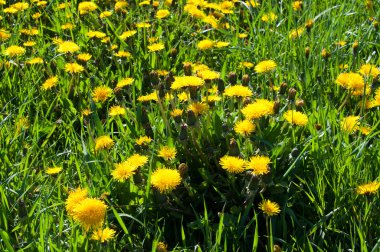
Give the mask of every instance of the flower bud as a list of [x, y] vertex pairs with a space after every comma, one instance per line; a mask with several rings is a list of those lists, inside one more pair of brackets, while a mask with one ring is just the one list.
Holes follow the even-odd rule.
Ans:
[[196, 118], [195, 114], [192, 110], [188, 110], [187, 113], [187, 122], [186, 120], [187, 125], [191, 127], [195, 125], [196, 123], [197, 118]]
[[281, 105], [279, 100], [276, 100], [274, 103], [273, 109], [275, 114], [278, 114], [280, 109], [280, 105]]
[[235, 72], [230, 72], [228, 76], [229, 82], [231, 85], [235, 85], [237, 82], [237, 76]]
[[305, 54], [306, 58], [309, 58], [310, 52], [310, 47], [306, 47], [305, 50]]
[[292, 101], [294, 100], [297, 93], [296, 89], [292, 88], [290, 88], [288, 92], [288, 99]]
[[225, 86], [224, 81], [220, 78], [218, 79], [217, 80], [217, 85], [219, 93], [223, 93], [223, 92], [225, 88]]
[[250, 80], [249, 75], [245, 74], [244, 76], [243, 74], [242, 81], [242, 85], [244, 86], [248, 86]]
[[185, 163], [181, 163], [178, 167], [179, 172], [182, 178], [186, 177], [188, 170], [188, 165]]
[[282, 95], [286, 93], [288, 86], [286, 82], [282, 82], [284, 83], [281, 83], [279, 93], [280, 94]]
[[186, 125], [185, 123], [181, 125], [180, 133], [179, 135], [179, 139], [180, 141], [184, 141], [187, 140], [188, 136], [188, 128], [187, 123]]
[[240, 150], [236, 141], [233, 137], [230, 141], [229, 146], [229, 155], [232, 156], [239, 156], [240, 154]]
[[185, 63], [184, 63], [183, 67], [185, 76], [191, 76], [192, 74], [192, 67], [191, 63], [187, 62]]

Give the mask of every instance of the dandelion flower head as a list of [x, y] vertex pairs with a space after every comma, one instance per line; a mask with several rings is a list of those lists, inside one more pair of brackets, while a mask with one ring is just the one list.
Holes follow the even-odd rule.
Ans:
[[239, 173], [243, 172], [245, 169], [246, 161], [238, 157], [225, 155], [227, 156], [221, 157], [219, 163], [223, 169], [225, 169], [227, 172], [236, 174]]
[[151, 182], [152, 186], [156, 188], [162, 193], [170, 192], [171, 191], [177, 187], [181, 182], [181, 178], [180, 174], [177, 170], [166, 168], [160, 168], [158, 169], [152, 173], [151, 178]]

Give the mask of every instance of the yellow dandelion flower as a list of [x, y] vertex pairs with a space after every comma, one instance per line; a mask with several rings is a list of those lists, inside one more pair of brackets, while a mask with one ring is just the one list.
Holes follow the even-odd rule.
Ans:
[[183, 76], [179, 77], [174, 77], [175, 79], [171, 86], [171, 89], [176, 90], [187, 87], [199, 87], [204, 85], [204, 80], [198, 77], [194, 76]]
[[203, 64], [195, 64], [192, 66], [192, 70], [193, 72], [197, 72], [201, 71], [210, 70], [210, 69], [207, 65]]
[[39, 34], [39, 32], [37, 28], [32, 28], [28, 29], [22, 29], [21, 28], [20, 33], [23, 34], [31, 36], [34, 36]]
[[177, 170], [166, 168], [159, 168], [152, 173], [151, 178], [151, 182], [152, 186], [159, 190], [162, 193], [166, 193], [171, 191], [177, 187], [181, 182], [181, 178], [180, 174]]
[[219, 73], [215, 71], [210, 70], [206, 69], [208, 70], [201, 70], [197, 72], [197, 76], [203, 79], [204, 80], [211, 80], [218, 79], [220, 77], [220, 73]]
[[88, 116], [93, 112], [91, 110], [87, 108], [87, 109], [82, 110], [81, 114], [83, 115], [81, 116]]
[[113, 170], [111, 174], [115, 180], [120, 181], [118, 182], [123, 182], [135, 174], [135, 172], [138, 168], [137, 166], [133, 165], [129, 162], [127, 161], [122, 162], [117, 164], [115, 164], [115, 170]]
[[273, 216], [278, 215], [281, 211], [279, 205], [275, 202], [273, 202], [269, 200], [264, 200], [259, 204], [259, 208], [263, 211], [263, 213], [268, 216]]
[[190, 95], [186, 92], [182, 92], [177, 95], [177, 96], [180, 102], [185, 102], [189, 100], [190, 99]]
[[21, 11], [25, 10], [29, 8], [29, 4], [27, 3], [22, 2], [18, 2], [13, 4], [9, 7], [16, 9], [17, 11]]
[[363, 126], [364, 127], [360, 127], [360, 132], [364, 135], [366, 136], [369, 135], [372, 130], [372, 128], [371, 127], [367, 127]]
[[304, 126], [308, 123], [308, 119], [307, 115], [301, 112], [294, 110], [289, 110], [284, 113], [284, 119], [290, 123], [293, 124], [300, 126]]
[[166, 146], [162, 146], [158, 152], [158, 154], [157, 156], [161, 157], [166, 160], [170, 160], [174, 158], [175, 158], [177, 152], [175, 147]]
[[221, 97], [216, 95], [209, 95], [207, 96], [203, 96], [202, 98], [202, 102], [204, 102], [213, 103], [221, 100]]
[[119, 51], [113, 55], [115, 55], [115, 56], [123, 58], [128, 58], [132, 56], [130, 52], [124, 51]]
[[64, 30], [71, 30], [75, 28], [75, 25], [74, 25], [70, 23], [66, 23], [66, 24], [61, 25], [61, 29]]
[[165, 48], [164, 45], [165, 44], [159, 43], [156, 43], [152, 44], [146, 47], [149, 49], [149, 52], [155, 52], [163, 50]]
[[241, 39], [243, 39], [248, 37], [248, 34], [242, 33], [241, 33], [237, 36]]
[[93, 2], [85, 1], [84, 2], [80, 2], [78, 6], [78, 8], [80, 15], [83, 15], [93, 11], [97, 9], [97, 5]]
[[27, 47], [31, 47], [37, 44], [36, 43], [35, 41], [26, 41], [28, 42], [25, 42], [24, 41], [23, 46]]
[[157, 101], [158, 101], [158, 97], [156, 92], [154, 91], [151, 93], [146, 95], [140, 96], [136, 99], [141, 102]]
[[20, 119], [19, 117], [15, 124], [16, 130], [18, 133], [22, 131], [23, 130], [27, 130], [30, 126], [30, 122], [28, 118], [28, 117], [21, 116]]
[[112, 13], [111, 11], [104, 11], [100, 13], [99, 18], [102, 19], [109, 17], [113, 14]]
[[148, 144], [152, 142], [152, 139], [148, 136], [143, 136], [139, 137], [136, 141], [136, 144], [140, 146]]
[[206, 23], [211, 25], [213, 28], [217, 29], [219, 25], [218, 26], [218, 21], [213, 15], [209, 15], [207, 16], [203, 18], [202, 17], [202, 21]]
[[235, 174], [243, 172], [245, 169], [246, 161], [238, 157], [225, 155], [227, 156], [221, 157], [219, 163], [223, 169], [227, 170], [230, 173], [235, 173]]
[[249, 162], [247, 162], [246, 170], [247, 169], [252, 170], [255, 175], [263, 175], [269, 173], [269, 164], [271, 163], [269, 157], [265, 156], [263, 156], [257, 155], [259, 156], [255, 156], [251, 157]]
[[126, 12], [126, 10], [125, 10], [128, 6], [128, 2], [124, 1], [118, 1], [115, 3], [115, 7], [114, 7], [116, 12]]
[[254, 125], [250, 120], [243, 120], [235, 123], [234, 130], [237, 133], [243, 136], [248, 136], [253, 132], [255, 131], [256, 127], [255, 123]]
[[80, 73], [84, 71], [84, 67], [76, 63], [66, 63], [65, 66], [65, 71], [72, 74], [76, 73]]
[[380, 74], [380, 70], [374, 65], [370, 64], [366, 64], [362, 65], [359, 71], [359, 73], [365, 76], [373, 76], [371, 77], [375, 78]]
[[136, 26], [138, 28], [148, 28], [152, 26], [148, 23], [146, 22], [140, 22], [142, 23], [137, 23]]
[[302, 10], [302, 1], [294, 1], [292, 4], [292, 6], [293, 10], [298, 11]]
[[124, 115], [126, 114], [126, 110], [125, 108], [118, 105], [114, 105], [116, 106], [112, 106], [109, 110], [109, 115], [112, 116]]
[[25, 48], [18, 46], [10, 46], [5, 50], [4, 55], [11, 57], [19, 56], [24, 54], [26, 50], [25, 49]]
[[211, 49], [214, 46], [215, 42], [211, 40], [207, 39], [201, 41], [197, 44], [197, 48], [201, 50]]
[[73, 218], [74, 210], [82, 201], [88, 197], [88, 190], [86, 189], [77, 188], [76, 190], [70, 192], [68, 197], [65, 202], [65, 205], [67, 213]]
[[301, 37], [304, 33], [305, 32], [305, 28], [303, 27], [297, 27], [299, 28], [292, 29], [289, 34], [289, 38], [294, 39]]
[[351, 134], [358, 130], [360, 125], [360, 117], [358, 116], [350, 116], [343, 118], [343, 119], [340, 125], [342, 130], [343, 131], [349, 134]]
[[58, 45], [58, 47], [57, 51], [63, 53], [73, 53], [81, 49], [80, 48], [76, 43], [75, 43], [71, 41], [64, 41]]
[[38, 57], [31, 59], [25, 63], [32, 65], [37, 64], [43, 64], [44, 62], [42, 58], [41, 57]]
[[253, 68], [254, 64], [250, 62], [241, 62], [240, 65], [241, 67], [250, 68], [248, 69]]
[[247, 1], [244, 3], [248, 6], [253, 7], [251, 8], [255, 8], [261, 5], [260, 4], [259, 2], [254, 0], [249, 0], [251, 1]]
[[195, 116], [198, 116], [202, 114], [208, 110], [208, 105], [204, 103], [194, 102], [188, 106], [188, 110], [190, 110], [194, 112]]
[[92, 55], [87, 53], [81, 53], [83, 54], [78, 54], [77, 57], [78, 60], [85, 62], [89, 61], [92, 57]]
[[253, 94], [249, 87], [241, 85], [232, 85], [234, 86], [230, 86], [225, 89], [223, 94], [224, 96], [233, 97], [239, 97], [243, 98], [252, 96]]
[[170, 11], [165, 9], [161, 10], [158, 10], [156, 14], [156, 18], [161, 19], [168, 17], [170, 15]]
[[112, 89], [108, 87], [103, 85], [104, 86], [100, 86], [96, 87], [92, 93], [92, 97], [95, 102], [103, 102], [107, 100], [112, 94]]
[[34, 19], [37, 19], [41, 17], [42, 15], [42, 14], [38, 12], [32, 15], [33, 20]]
[[87, 36], [90, 38], [102, 38], [106, 37], [106, 34], [102, 32], [98, 31], [93, 31], [91, 30], [87, 32], [86, 35]]
[[339, 85], [347, 89], [363, 89], [365, 84], [364, 81], [363, 77], [359, 74], [350, 72], [351, 73], [343, 73], [339, 74], [335, 82]]
[[150, 1], [148, 0], [144, 1], [143, 1], [139, 3], [139, 7], [140, 6], [150, 5]]
[[380, 186], [380, 182], [375, 181], [357, 186], [356, 190], [357, 194], [361, 195], [365, 195], [374, 194], [379, 190]]
[[74, 220], [75, 220], [87, 231], [92, 228], [98, 228], [102, 226], [103, 225], [107, 208], [106, 204], [102, 201], [98, 199], [91, 198], [87, 198], [82, 201], [74, 208], [73, 215]]
[[242, 112], [246, 119], [250, 120], [255, 119], [257, 119], [261, 117], [274, 114], [274, 103], [275, 102], [264, 99], [256, 99], [256, 101], [248, 105], [242, 109]]
[[135, 30], [129, 30], [131, 31], [127, 31], [123, 32], [120, 36], [121, 37], [119, 38], [124, 40], [130, 37], [131, 37], [137, 33], [137, 31]]
[[263, 17], [262, 15], [261, 19], [263, 22], [271, 23], [277, 20], [278, 16], [273, 12], [271, 12], [263, 14]]
[[119, 88], [121, 88], [126, 86], [130, 86], [133, 83], [134, 79], [132, 78], [125, 78], [121, 80], [117, 83], [116, 87]]
[[113, 140], [108, 136], [101, 136], [95, 139], [95, 151], [97, 151], [101, 149], [108, 149], [112, 148], [114, 144], [114, 140]]
[[169, 251], [167, 249], [168, 245], [163, 242], [159, 242], [156, 247], [156, 251], [159, 252], [165, 252]]
[[59, 173], [63, 170], [62, 169], [61, 167], [50, 167], [52, 168], [48, 168], [45, 172], [46, 172], [46, 174], [50, 175], [54, 175]]
[[116, 232], [115, 230], [108, 228], [104, 228], [106, 229], [102, 229], [94, 230], [91, 237], [92, 240], [96, 240], [101, 242], [102, 243], [114, 238], [114, 236]]
[[48, 90], [54, 87], [58, 82], [58, 77], [56, 76], [52, 76], [54, 77], [51, 77], [45, 81], [42, 85], [42, 89], [44, 90]]
[[183, 112], [183, 110], [181, 109], [174, 109], [174, 110], [170, 112], [170, 115], [173, 117], [178, 117], [182, 116]]
[[254, 68], [257, 73], [265, 73], [270, 72], [276, 69], [277, 65], [274, 60], [266, 60], [258, 63]]
[[0, 30], [0, 41], [4, 41], [8, 40], [11, 36], [11, 35], [8, 31], [1, 29]]

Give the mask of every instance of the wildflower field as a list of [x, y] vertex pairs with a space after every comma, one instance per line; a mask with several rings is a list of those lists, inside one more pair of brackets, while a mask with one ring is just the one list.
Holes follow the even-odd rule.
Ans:
[[0, 0], [0, 145], [0, 251], [7, 251], [347, 251], [380, 251], [379, 153], [380, 61], [379, 0], [271, 1], [140, 0], [116, 1]]

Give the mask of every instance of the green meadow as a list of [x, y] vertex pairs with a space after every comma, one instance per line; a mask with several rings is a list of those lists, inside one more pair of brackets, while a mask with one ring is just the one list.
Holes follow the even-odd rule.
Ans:
[[380, 2], [376, 0], [269, 1], [163, 0], [82, 1], [26, 0], [22, 2], [0, 0], [0, 245], [0, 251], [207, 251], [353, 251], [380, 252], [380, 203], [379, 199], [380, 135], [380, 32]]

